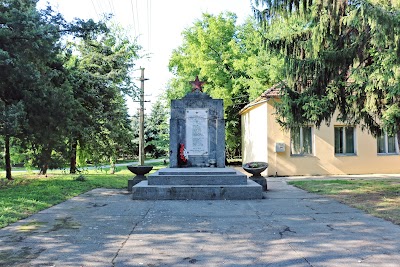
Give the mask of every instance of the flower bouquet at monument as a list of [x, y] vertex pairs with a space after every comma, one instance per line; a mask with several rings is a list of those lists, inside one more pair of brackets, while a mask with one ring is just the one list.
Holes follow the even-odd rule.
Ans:
[[188, 154], [184, 144], [180, 143], [179, 145], [178, 152], [178, 166], [186, 166], [188, 162]]

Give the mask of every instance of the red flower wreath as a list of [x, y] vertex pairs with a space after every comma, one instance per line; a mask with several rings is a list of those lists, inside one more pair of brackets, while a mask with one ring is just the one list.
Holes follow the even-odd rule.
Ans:
[[179, 146], [179, 158], [182, 163], [186, 163], [187, 161], [187, 155], [184, 144], [180, 143]]

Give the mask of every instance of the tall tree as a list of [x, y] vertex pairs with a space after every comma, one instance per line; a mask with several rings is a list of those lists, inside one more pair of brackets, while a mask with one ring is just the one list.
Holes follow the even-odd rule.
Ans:
[[51, 78], [49, 82], [42, 82], [39, 90], [30, 91], [30, 90], [25, 91], [25, 95], [24, 100], [30, 103], [25, 105], [27, 122], [24, 131], [23, 145], [31, 151], [31, 164], [40, 169], [40, 174], [46, 175], [48, 169], [59, 168], [65, 166], [66, 162], [67, 152], [65, 146], [65, 139], [68, 134], [69, 125], [71, 120], [70, 111], [74, 109], [74, 101], [71, 88], [66, 81], [66, 75], [62, 68], [62, 62], [58, 62], [58, 69], [53, 69], [52, 73], [56, 75]]
[[[70, 72], [70, 81], [76, 103], [76, 107], [69, 141], [70, 147], [70, 173], [76, 173], [76, 162], [77, 148], [92, 151], [92, 159], [100, 160], [107, 154], [111, 160], [115, 159], [116, 145], [123, 145], [120, 138], [129, 136], [129, 124], [126, 106], [123, 100], [123, 95], [135, 96], [136, 90], [130, 80], [130, 71], [134, 64], [134, 60], [138, 58], [139, 45], [133, 42], [117, 27], [113, 27], [108, 32], [98, 35], [94, 35], [88, 38], [84, 38], [81, 42], [74, 46], [78, 56], [72, 57], [67, 67]], [[129, 140], [123, 142], [127, 145]]]
[[52, 82], [53, 77], [57, 75], [53, 63], [57, 61], [56, 59], [59, 49], [58, 42], [60, 35], [60, 27], [63, 23], [62, 19], [58, 14], [54, 14], [50, 8], [40, 11], [36, 10], [36, 1], [25, 1], [8, 0], [0, 2], [0, 98], [2, 102], [2, 107], [4, 111], [1, 117], [3, 123], [2, 132], [5, 142], [6, 179], [11, 179], [10, 148], [10, 138], [17, 135], [21, 130], [20, 124], [10, 122], [13, 120], [18, 121], [26, 121], [27, 107], [30, 104], [28, 95], [40, 91], [44, 87], [48, 87]]
[[283, 1], [257, 0], [252, 2], [256, 14], [265, 27], [264, 38], [266, 47], [285, 58], [286, 81], [282, 93], [282, 102], [277, 105], [278, 120], [282, 126], [289, 128], [312, 122], [318, 126], [324, 121], [328, 123], [336, 111], [339, 120], [353, 124], [359, 124], [376, 136], [383, 129], [391, 133], [397, 132], [400, 137], [400, 0], [342, 0], [338, 1], [314, 0], [297, 0]]
[[65, 34], [71, 34], [85, 38], [93, 34], [104, 30], [103, 24], [95, 23], [91, 20], [85, 21], [77, 19], [71, 23], [66, 23], [60, 14], [47, 7], [43, 10], [36, 10], [36, 0], [5, 0], [0, 2], [0, 107], [3, 112], [0, 116], [1, 132], [4, 137], [5, 149], [6, 177], [11, 180], [10, 147], [10, 141], [12, 137], [19, 138], [34, 151], [35, 161], [41, 166], [41, 171], [45, 173], [55, 147], [62, 145], [65, 132], [68, 114], [66, 110], [70, 109], [72, 92], [66, 81], [66, 76], [63, 67], [63, 60], [60, 55], [63, 48], [61, 40], [61, 36]]
[[169, 99], [181, 97], [191, 90], [189, 82], [197, 76], [206, 81], [203, 90], [215, 98], [220, 98], [224, 99], [226, 127], [226, 138], [227, 156], [239, 155], [241, 144], [237, 136], [240, 136], [240, 119], [238, 112], [247, 103], [249, 99], [253, 99], [269, 86], [276, 82], [279, 75], [272, 74], [275, 70], [262, 63], [268, 62], [269, 54], [260, 48], [261, 38], [258, 32], [258, 27], [251, 19], [241, 26], [236, 26], [236, 15], [232, 13], [228, 13], [215, 16], [204, 13], [201, 20], [195, 21], [193, 26], [189, 27], [182, 33], [184, 41], [182, 45], [173, 51], [169, 64], [170, 70], [175, 76], [172, 80], [167, 94]]
[[151, 112], [147, 119], [147, 124], [145, 128], [145, 139], [146, 145], [145, 150], [149, 153], [156, 158], [167, 155], [169, 148], [169, 133], [168, 112], [165, 104], [162, 99], [157, 99], [155, 103], [152, 106]]

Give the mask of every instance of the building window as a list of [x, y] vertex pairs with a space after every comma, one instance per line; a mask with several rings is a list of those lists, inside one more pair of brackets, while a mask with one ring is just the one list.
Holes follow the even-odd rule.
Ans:
[[391, 136], [386, 133], [383, 133], [377, 137], [377, 153], [380, 154], [398, 154], [399, 152], [397, 135], [393, 135]]
[[335, 150], [335, 154], [354, 154], [356, 153], [355, 148], [355, 131], [354, 127], [348, 126], [336, 126], [335, 128], [334, 126]]
[[312, 144], [312, 127], [300, 127], [291, 130], [291, 154], [294, 155], [310, 155], [313, 153]]

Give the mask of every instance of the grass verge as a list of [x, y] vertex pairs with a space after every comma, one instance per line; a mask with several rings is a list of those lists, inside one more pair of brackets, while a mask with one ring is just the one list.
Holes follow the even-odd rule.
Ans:
[[[77, 180], [78, 175], [63, 174], [61, 171], [49, 172], [47, 177], [26, 173], [19, 173], [12, 176], [16, 179], [12, 181], [0, 180], [0, 229], [10, 224], [40, 211], [67, 200], [68, 199], [96, 188], [109, 188], [122, 189], [127, 187], [128, 180], [135, 175], [131, 173], [125, 168], [121, 168], [116, 174], [109, 174], [102, 172], [90, 171], [82, 175], [85, 177], [84, 181]], [[151, 164], [155, 165], [153, 172], [166, 166], [159, 163]]]
[[310, 192], [328, 196], [337, 200], [340, 202], [362, 210], [374, 216], [379, 217], [392, 222], [400, 226], [400, 180], [392, 179], [380, 179], [378, 180], [318, 180], [296, 181], [290, 181], [289, 184], [290, 184]]

